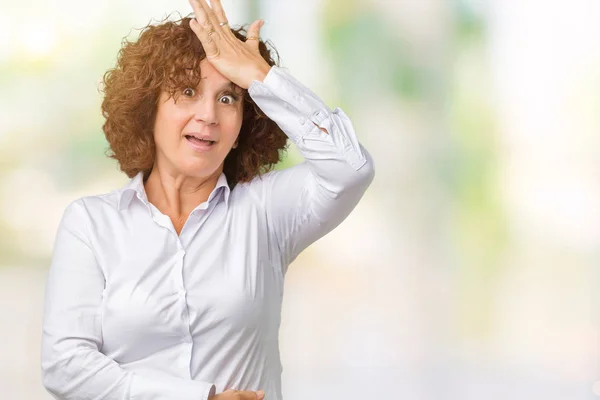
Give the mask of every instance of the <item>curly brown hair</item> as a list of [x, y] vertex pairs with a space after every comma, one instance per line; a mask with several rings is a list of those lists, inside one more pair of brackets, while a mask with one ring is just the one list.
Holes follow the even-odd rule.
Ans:
[[[104, 74], [102, 91], [104, 95], [101, 107], [104, 118], [103, 130], [109, 145], [108, 156], [117, 160], [121, 170], [131, 178], [142, 170], [146, 178], [152, 169], [155, 158], [155, 145], [153, 137], [153, 129], [159, 97], [162, 91], [173, 94], [187, 87], [196, 87], [200, 81], [200, 63], [206, 56], [203, 46], [189, 25], [191, 18], [185, 17], [175, 21], [163, 21], [157, 25], [149, 24], [143, 28], [137, 41], [131, 42], [124, 38], [118, 54], [116, 65]], [[223, 170], [231, 187], [240, 182], [246, 182], [271, 169], [278, 163], [287, 147], [287, 137], [277, 124], [265, 115], [248, 94], [247, 89], [243, 89], [243, 120], [238, 139], [238, 146], [230, 151], [224, 161]], [[260, 53], [270, 66], [277, 65], [265, 43], [261, 40], [259, 44]], [[242, 41], [246, 41], [246, 27], [231, 28], [235, 36]]]

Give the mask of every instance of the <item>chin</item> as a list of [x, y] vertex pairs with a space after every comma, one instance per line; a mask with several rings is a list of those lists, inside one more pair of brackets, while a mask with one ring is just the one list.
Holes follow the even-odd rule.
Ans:
[[191, 176], [201, 178], [211, 176], [217, 174], [219, 176], [222, 164], [223, 163], [215, 165], [214, 163], [208, 163], [204, 160], [192, 160], [184, 164], [178, 166], [178, 170], [183, 174], [187, 176]]

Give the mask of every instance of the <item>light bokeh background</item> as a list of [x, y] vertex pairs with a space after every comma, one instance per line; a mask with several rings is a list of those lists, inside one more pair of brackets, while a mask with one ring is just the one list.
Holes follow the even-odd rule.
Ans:
[[[294, 263], [287, 274], [281, 332], [284, 396], [286, 400], [341, 399], [481, 400], [508, 399], [580, 400], [600, 397], [600, 3], [596, 0], [222, 0], [233, 25], [264, 17], [263, 38], [270, 39], [280, 52], [282, 65], [321, 96], [330, 107], [340, 106], [352, 118], [360, 140], [375, 158], [376, 178], [358, 207], [339, 228], [309, 248]], [[113, 65], [123, 36], [136, 37], [137, 29], [176, 10], [185, 15], [192, 11], [185, 0], [108, 0], [87, 2], [71, 0], [12, 2], [1, 0], [0, 17], [0, 398], [16, 400], [50, 400], [41, 385], [39, 359], [44, 284], [58, 222], [67, 204], [76, 197], [110, 191], [128, 180], [106, 156], [98, 88], [103, 73]], [[292, 147], [283, 167], [300, 159]]]

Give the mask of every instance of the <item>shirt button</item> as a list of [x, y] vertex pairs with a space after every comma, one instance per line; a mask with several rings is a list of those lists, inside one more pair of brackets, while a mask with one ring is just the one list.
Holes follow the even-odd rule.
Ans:
[[303, 125], [305, 124], [306, 120], [304, 117], [301, 117], [299, 120], [300, 124]]

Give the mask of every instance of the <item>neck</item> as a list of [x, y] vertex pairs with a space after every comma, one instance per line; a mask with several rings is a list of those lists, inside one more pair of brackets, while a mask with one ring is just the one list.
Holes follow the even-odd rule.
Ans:
[[221, 173], [221, 168], [217, 169], [212, 175], [204, 177], [190, 176], [177, 172], [167, 171], [155, 165], [147, 180], [144, 185], [147, 197], [149, 201], [164, 214], [175, 220], [186, 219], [194, 208], [206, 201], [216, 186], [219, 177]]

